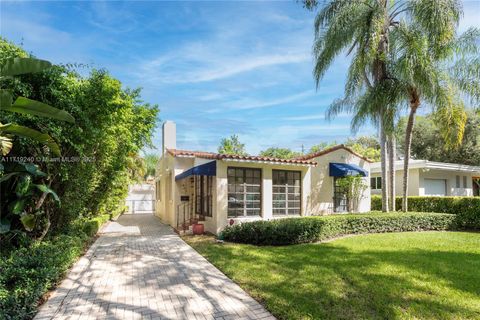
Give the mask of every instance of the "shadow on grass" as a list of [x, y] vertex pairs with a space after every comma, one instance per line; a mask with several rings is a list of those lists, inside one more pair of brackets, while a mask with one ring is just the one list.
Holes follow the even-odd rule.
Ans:
[[256, 297], [263, 300], [268, 309], [280, 318], [299, 319], [390, 319], [410, 318], [431, 319], [479, 319], [480, 313], [480, 254], [469, 252], [429, 250], [427, 245], [420, 248], [393, 250], [375, 245], [373, 250], [357, 250], [339, 243], [310, 244], [280, 247], [258, 247], [247, 245], [216, 245], [207, 240], [192, 245], [224, 272]]

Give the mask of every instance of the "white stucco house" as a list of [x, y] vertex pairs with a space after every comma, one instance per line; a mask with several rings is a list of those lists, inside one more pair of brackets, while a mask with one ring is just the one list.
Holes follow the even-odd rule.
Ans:
[[[410, 160], [409, 165], [409, 176], [408, 195], [413, 196], [478, 196], [479, 186], [475, 181], [480, 178], [480, 166], [471, 166], [459, 164], [436, 162], [424, 160]], [[381, 162], [371, 163], [371, 194], [381, 194]], [[396, 178], [396, 195], [402, 195], [403, 175], [403, 159], [395, 162]]]
[[[229, 224], [261, 219], [267, 220], [285, 217], [298, 217], [346, 212], [347, 211], [366, 212], [370, 210], [370, 195], [369, 184], [370, 160], [356, 153], [347, 147], [339, 145], [317, 153], [289, 160], [257, 156], [248, 156], [228, 155], [209, 152], [178, 150], [176, 146], [176, 126], [174, 122], [168, 121], [163, 124], [162, 155], [157, 167], [157, 173], [155, 181], [156, 189], [156, 215], [164, 222], [179, 230], [194, 222], [204, 224], [205, 231], [216, 234]], [[354, 209], [337, 183], [338, 178], [349, 175], [361, 175], [365, 189], [361, 192]]]

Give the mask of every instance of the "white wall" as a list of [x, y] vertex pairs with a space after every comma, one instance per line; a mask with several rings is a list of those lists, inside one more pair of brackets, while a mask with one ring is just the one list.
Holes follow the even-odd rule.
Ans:
[[[473, 191], [472, 180], [473, 174], [471, 173], [460, 172], [439, 170], [428, 170], [420, 169], [420, 178], [419, 195], [425, 195], [425, 189], [424, 187], [425, 179], [446, 179], [446, 186], [447, 196], [473, 196]], [[456, 188], [456, 178], [457, 174], [460, 178], [460, 188]], [[464, 175], [467, 180], [467, 187], [464, 189], [463, 180]]]
[[[329, 176], [329, 163], [347, 163], [357, 165], [370, 172], [370, 163], [362, 159], [343, 149], [339, 149], [325, 155], [312, 159], [317, 162], [317, 166], [311, 169], [311, 192], [310, 197], [308, 200], [308, 207], [307, 211], [312, 214], [317, 215], [329, 214], [333, 213], [334, 178]], [[370, 196], [370, 178], [369, 176], [362, 179], [364, 183], [367, 187], [362, 194], [358, 210], [360, 212], [369, 212], [371, 207]]]
[[[446, 179], [446, 186], [447, 196], [473, 196], [473, 192], [472, 179], [474, 174], [466, 172], [459, 172], [434, 169], [410, 169], [408, 188], [408, 196], [425, 196], [425, 179]], [[403, 196], [403, 170], [396, 170], [396, 196]], [[460, 188], [456, 188], [456, 176], [460, 175]], [[463, 188], [463, 177], [467, 176], [467, 188]], [[381, 194], [381, 190], [375, 190], [371, 189], [371, 194]], [[376, 173], [371, 175], [374, 177], [379, 177], [381, 173]]]
[[[420, 185], [419, 169], [410, 169], [409, 181], [408, 186], [408, 196], [419, 196], [419, 183]], [[396, 195], [399, 196], [403, 195], [403, 170], [397, 170], [395, 177], [395, 187]], [[371, 194], [381, 195], [381, 189], [371, 189]], [[379, 173], [373, 173], [370, 177], [379, 177], [382, 175]]]

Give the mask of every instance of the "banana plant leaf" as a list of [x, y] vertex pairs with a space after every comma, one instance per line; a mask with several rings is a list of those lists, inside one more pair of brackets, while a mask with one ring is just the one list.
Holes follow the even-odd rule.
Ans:
[[43, 184], [39, 185], [38, 184], [34, 185], [36, 187], [41, 191], [45, 193], [49, 194], [59, 203], [60, 203], [60, 199], [56, 192], [51, 189], [47, 186]]
[[75, 121], [74, 117], [69, 113], [63, 110], [61, 110], [44, 103], [23, 97], [18, 97], [12, 105], [6, 106], [2, 105], [1, 109], [4, 110], [18, 113], [25, 114], [40, 116], [64, 121], [74, 123]]
[[30, 58], [12, 58], [8, 59], [0, 69], [0, 76], [13, 76], [22, 74], [39, 72], [51, 67], [51, 63], [47, 61], [38, 59]]
[[39, 177], [45, 177], [48, 175], [47, 174], [41, 171], [37, 165], [33, 163], [11, 162], [6, 162], [8, 163], [4, 163], [4, 169], [7, 174], [12, 173], [17, 174], [28, 173], [34, 176]]
[[8, 124], [0, 125], [0, 133], [7, 133], [14, 134], [18, 136], [29, 138], [44, 144], [56, 155], [59, 156], [61, 155], [59, 146], [56, 143], [48, 134], [42, 133], [36, 130], [26, 127], [10, 123]]

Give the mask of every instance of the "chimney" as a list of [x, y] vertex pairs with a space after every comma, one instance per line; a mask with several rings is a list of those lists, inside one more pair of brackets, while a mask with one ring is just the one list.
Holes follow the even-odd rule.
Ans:
[[176, 126], [175, 122], [171, 121], [166, 121], [163, 123], [162, 130], [162, 154], [165, 154], [167, 148], [168, 149], [176, 149]]

